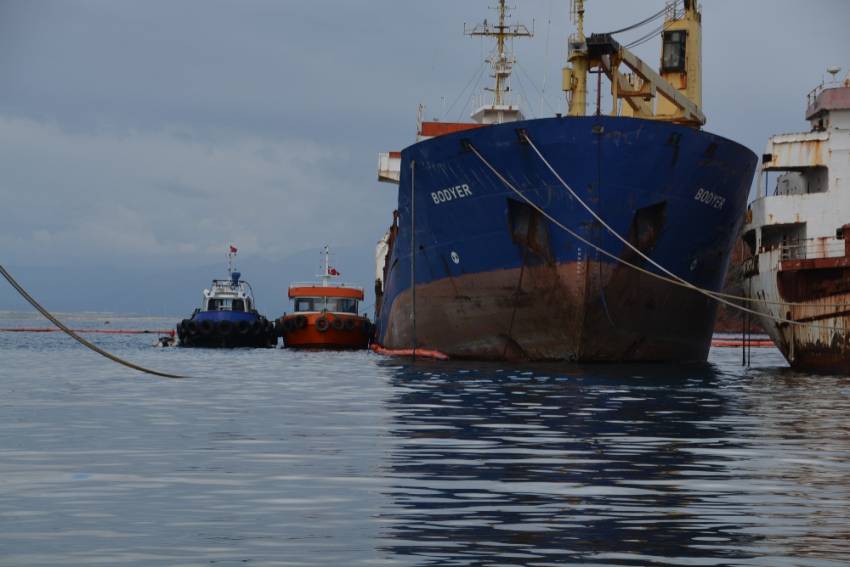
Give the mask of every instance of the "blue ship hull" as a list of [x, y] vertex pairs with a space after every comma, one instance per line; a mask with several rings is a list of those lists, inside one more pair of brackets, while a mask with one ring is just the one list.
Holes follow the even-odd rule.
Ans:
[[[614, 261], [557, 227], [515, 194], [469, 149], [469, 143], [513, 185], [546, 213], [603, 250], [658, 273], [599, 224], [565, 189], [519, 134], [523, 130], [556, 171], [604, 221], [662, 266], [699, 287], [718, 291], [724, 281], [729, 254], [741, 223], [757, 157], [741, 145], [706, 132], [659, 121], [605, 116], [538, 119], [479, 128], [422, 141], [402, 150], [397, 223], [376, 308], [376, 340], [386, 348], [431, 348], [457, 358], [598, 361], [705, 361], [709, 347], [717, 303], [698, 293], [667, 283]], [[411, 194], [415, 213], [415, 310], [411, 303]]]

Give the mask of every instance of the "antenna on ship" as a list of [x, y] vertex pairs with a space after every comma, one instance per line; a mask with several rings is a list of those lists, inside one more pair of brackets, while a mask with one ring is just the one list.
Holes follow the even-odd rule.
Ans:
[[242, 274], [238, 271], [234, 271], [233, 265], [233, 261], [238, 251], [237, 247], [229, 243], [227, 256], [228, 260], [228, 272], [231, 283], [231, 285], [236, 286]]
[[510, 24], [506, 22], [508, 11], [505, 0], [499, 0], [498, 10], [499, 14], [498, 24], [491, 24], [486, 21], [467, 30], [464, 26], [464, 34], [473, 37], [495, 37], [497, 41], [496, 50], [486, 61], [491, 65], [495, 86], [486, 90], [494, 93], [493, 103], [482, 105], [472, 116], [473, 120], [480, 123], [487, 124], [500, 123], [508, 121], [521, 120], [523, 117], [518, 107], [512, 104], [510, 100], [510, 76], [512, 72], [512, 67], [516, 60], [512, 52], [508, 54], [507, 47], [507, 40], [519, 37], [533, 37], [533, 33], [524, 24]]
[[325, 245], [322, 252], [323, 258], [322, 269], [321, 267], [322, 273], [316, 276], [321, 279], [322, 287], [327, 287], [331, 279], [340, 275], [336, 268], [329, 265], [329, 246]]
[[228, 275], [232, 275], [234, 271], [233, 266], [233, 261], [238, 251], [237, 247], [232, 244], [228, 244], [228, 251], [227, 255], [228, 261]]

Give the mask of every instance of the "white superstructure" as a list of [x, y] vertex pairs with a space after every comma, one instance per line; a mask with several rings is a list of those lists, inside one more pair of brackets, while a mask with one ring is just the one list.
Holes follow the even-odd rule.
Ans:
[[[843, 360], [850, 366], [850, 243], [850, 91], [850, 74], [844, 81], [822, 84], [809, 94], [806, 118], [811, 123], [811, 132], [775, 135], [769, 140], [763, 155], [758, 180], [757, 197], [749, 206], [743, 237], [753, 255], [744, 265], [744, 291], [752, 298], [759, 299], [751, 305], [763, 314], [760, 322], [792, 365], [835, 367]], [[838, 69], [830, 69], [834, 76]]]

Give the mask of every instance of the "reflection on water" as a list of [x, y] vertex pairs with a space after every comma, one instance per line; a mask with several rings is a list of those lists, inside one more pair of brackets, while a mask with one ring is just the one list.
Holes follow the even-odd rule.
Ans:
[[712, 368], [638, 367], [535, 367], [522, 371], [437, 365], [399, 368], [392, 378], [393, 433], [400, 441], [392, 456], [393, 497], [397, 508], [386, 515], [396, 521], [384, 545], [397, 554], [418, 556], [424, 565], [562, 565], [566, 563], [641, 565], [652, 563], [699, 565], [778, 564], [783, 556], [797, 558], [788, 564], [836, 565], [850, 559], [850, 476], [847, 398], [837, 402], [829, 393], [847, 392], [848, 382], [828, 377], [814, 384], [774, 369], [743, 377]]
[[[709, 367], [535, 365], [510, 368], [484, 364], [400, 363], [365, 353], [302, 353], [263, 350], [221, 351], [150, 348], [151, 336], [101, 336], [96, 340], [115, 353], [147, 366], [189, 374], [195, 378], [179, 381], [154, 380], [111, 365], [58, 335], [0, 335], [0, 566], [367, 565], [785, 565], [836, 566], [850, 562], [850, 379], [788, 371], [775, 349], [752, 353], [758, 368], [741, 369], [739, 351], [714, 351]], [[165, 320], [113, 320], [113, 324], [158, 328]]]

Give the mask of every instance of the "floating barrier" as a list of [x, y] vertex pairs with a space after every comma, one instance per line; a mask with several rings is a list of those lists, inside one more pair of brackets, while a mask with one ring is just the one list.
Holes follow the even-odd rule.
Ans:
[[728, 347], [742, 347], [746, 346], [750, 347], [763, 348], [771, 347], [775, 346], [772, 340], [753, 339], [746, 341], [739, 339], [713, 339], [711, 345], [713, 347], [723, 348]]
[[376, 344], [372, 344], [371, 348], [375, 353], [383, 356], [402, 357], [417, 357], [428, 358], [438, 360], [449, 360], [449, 356], [439, 351], [426, 349], [388, 349]]
[[[169, 335], [173, 337], [175, 334], [175, 329], [165, 330], [137, 330], [115, 329], [71, 329], [77, 333], [112, 334], [125, 334], [129, 335], [136, 334], [152, 334]], [[0, 332], [40, 333], [59, 332], [64, 332], [60, 329], [54, 328], [0, 328]]]

